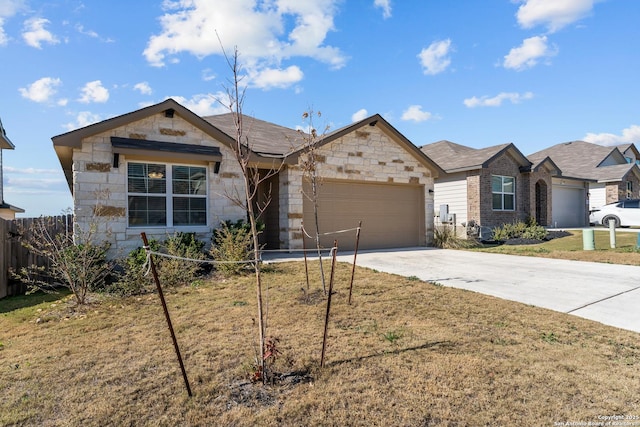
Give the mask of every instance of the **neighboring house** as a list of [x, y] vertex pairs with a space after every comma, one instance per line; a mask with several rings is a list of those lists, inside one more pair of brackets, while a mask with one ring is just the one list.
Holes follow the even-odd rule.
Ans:
[[562, 171], [562, 176], [553, 177], [553, 216], [552, 225], [559, 227], [579, 227], [588, 225], [589, 209], [627, 198], [638, 198], [640, 194], [640, 169], [637, 163], [638, 151], [633, 144], [618, 147], [604, 146], [583, 141], [573, 141], [555, 145], [527, 156], [532, 161], [549, 157], [555, 162]]
[[0, 122], [0, 218], [7, 220], [14, 219], [17, 213], [24, 213], [25, 210], [9, 204], [4, 201], [3, 185], [4, 181], [3, 177], [2, 150], [9, 149], [13, 150], [15, 147], [8, 137], [1, 121]]
[[463, 225], [472, 222], [483, 227], [492, 228], [507, 223], [526, 220], [532, 218], [542, 225], [548, 225], [551, 217], [551, 177], [560, 173], [558, 167], [548, 158], [533, 164], [511, 143], [504, 144], [481, 149], [477, 149], [447, 141], [440, 141], [422, 147], [421, 150], [444, 170], [446, 174], [436, 177], [434, 201], [439, 222]]
[[[245, 209], [233, 203], [227, 194], [244, 194], [242, 176], [231, 147], [234, 142], [235, 129], [231, 115], [200, 117], [173, 100], [169, 100], [51, 138], [73, 196], [75, 220], [78, 225], [86, 226], [99, 215], [108, 218], [108, 233], [103, 234], [121, 254], [141, 245], [140, 232], [161, 239], [176, 231], [196, 232], [200, 239], [209, 239], [213, 228], [217, 228], [223, 220], [246, 219]], [[325, 135], [317, 150], [318, 174], [321, 178], [319, 213], [321, 233], [355, 228], [362, 221], [360, 248], [377, 248], [426, 245], [433, 239], [433, 180], [442, 170], [378, 114]], [[269, 248], [295, 249], [303, 246], [302, 220], [309, 231], [313, 230], [313, 204], [303, 196], [303, 173], [299, 163], [305, 158], [302, 133], [244, 115], [244, 132], [251, 150], [251, 162], [265, 172], [284, 161], [284, 167], [258, 189], [258, 201], [271, 200], [263, 216], [265, 224], [264, 241]], [[323, 236], [323, 244], [329, 248], [336, 238], [341, 249], [354, 247], [355, 233]]]

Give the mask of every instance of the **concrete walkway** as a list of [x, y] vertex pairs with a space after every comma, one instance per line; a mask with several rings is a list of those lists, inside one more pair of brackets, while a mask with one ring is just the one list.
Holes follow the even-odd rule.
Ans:
[[[423, 280], [437, 283], [446, 286], [464, 289], [567, 313], [640, 333], [640, 266], [632, 266], [541, 258], [421, 247], [417, 248], [360, 252], [357, 257], [357, 265], [384, 272], [408, 276], [415, 276]], [[338, 261], [353, 263], [353, 253], [338, 255]], [[301, 259], [295, 257], [291, 258], [280, 255], [279, 259]]]

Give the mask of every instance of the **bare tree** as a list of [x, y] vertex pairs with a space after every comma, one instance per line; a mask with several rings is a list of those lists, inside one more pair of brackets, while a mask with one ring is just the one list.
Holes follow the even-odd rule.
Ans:
[[[66, 287], [72, 292], [78, 305], [85, 304], [88, 292], [101, 288], [114, 268], [114, 262], [108, 260], [107, 253], [111, 246], [109, 239], [111, 232], [108, 226], [109, 217], [105, 216], [101, 200], [108, 199], [108, 192], [96, 192], [97, 201], [91, 212], [91, 216], [84, 226], [76, 224], [70, 229], [64, 221], [67, 216], [55, 217], [41, 217], [33, 221], [27, 228], [21, 227], [22, 244], [33, 254], [48, 260], [48, 267], [34, 265], [30, 265], [13, 274], [28, 285], [31, 291], [41, 290], [46, 292], [54, 291], [56, 286]], [[54, 283], [49, 283], [52, 278]]]
[[253, 262], [256, 285], [256, 292], [258, 316], [258, 343], [260, 351], [258, 363], [258, 367], [262, 381], [266, 383], [268, 374], [266, 343], [266, 316], [263, 304], [263, 290], [261, 276], [260, 251], [259, 234], [257, 221], [267, 207], [270, 201], [270, 189], [263, 203], [258, 203], [258, 192], [262, 183], [279, 173], [285, 161], [274, 161], [268, 170], [261, 172], [252, 157], [251, 142], [249, 136], [249, 132], [245, 132], [243, 110], [246, 88], [241, 85], [242, 75], [241, 77], [242, 68], [239, 61], [239, 53], [236, 46], [232, 56], [228, 56], [223, 47], [223, 53], [232, 73], [232, 77], [228, 80], [228, 84], [225, 88], [227, 96], [227, 103], [223, 103], [232, 114], [235, 129], [234, 142], [232, 148], [237, 162], [241, 170], [244, 181], [244, 194], [226, 194], [232, 202], [246, 210], [252, 239]]
[[303, 114], [303, 119], [307, 121], [308, 127], [308, 131], [304, 136], [304, 156], [301, 165], [303, 172], [303, 177], [310, 183], [311, 189], [311, 193], [303, 192], [304, 196], [313, 203], [314, 213], [315, 240], [318, 257], [323, 290], [326, 295], [326, 288], [320, 241], [318, 202], [319, 187], [321, 183], [317, 172], [319, 156], [317, 151], [323, 140], [325, 135], [330, 126], [326, 125], [324, 129], [319, 135], [314, 125], [314, 116], [321, 117], [321, 112], [314, 112], [311, 108]]

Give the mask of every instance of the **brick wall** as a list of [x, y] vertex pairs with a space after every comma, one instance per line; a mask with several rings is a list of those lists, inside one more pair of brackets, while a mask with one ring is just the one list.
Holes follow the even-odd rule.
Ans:
[[[495, 227], [506, 223], [510, 223], [518, 221], [524, 221], [529, 215], [528, 209], [530, 205], [529, 198], [529, 178], [521, 174], [517, 162], [507, 153], [504, 154], [494, 160], [485, 168], [480, 171], [479, 178], [479, 191], [482, 196], [480, 199], [479, 216], [479, 224], [486, 227]], [[493, 175], [514, 176], [516, 180], [516, 205], [514, 211], [501, 211], [493, 210], [493, 205], [491, 185], [491, 178]]]
[[[636, 175], [631, 171], [624, 176], [622, 180], [614, 183], [610, 183], [606, 185], [606, 204], [611, 203], [628, 198], [640, 198], [640, 181]], [[632, 185], [632, 190], [631, 194], [627, 195], [627, 181], [631, 181]]]

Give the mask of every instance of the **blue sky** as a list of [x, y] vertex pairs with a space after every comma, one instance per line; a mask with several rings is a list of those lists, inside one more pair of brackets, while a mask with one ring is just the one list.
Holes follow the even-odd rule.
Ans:
[[248, 88], [243, 112], [291, 128], [302, 125], [302, 113], [310, 108], [322, 112], [323, 124], [335, 129], [378, 112], [417, 146], [444, 139], [476, 148], [512, 142], [526, 155], [558, 143], [580, 139], [607, 145], [640, 142], [640, 24], [640, 1], [634, 0], [232, 0], [130, 1], [74, 0], [0, 0], [0, 118], [16, 150], [3, 150], [5, 201], [27, 210], [22, 216], [55, 215], [72, 206], [72, 199], [50, 140], [53, 136], [173, 97], [195, 113], [207, 115], [225, 112], [217, 102], [231, 73], [221, 53], [219, 38], [229, 52], [237, 45]]

